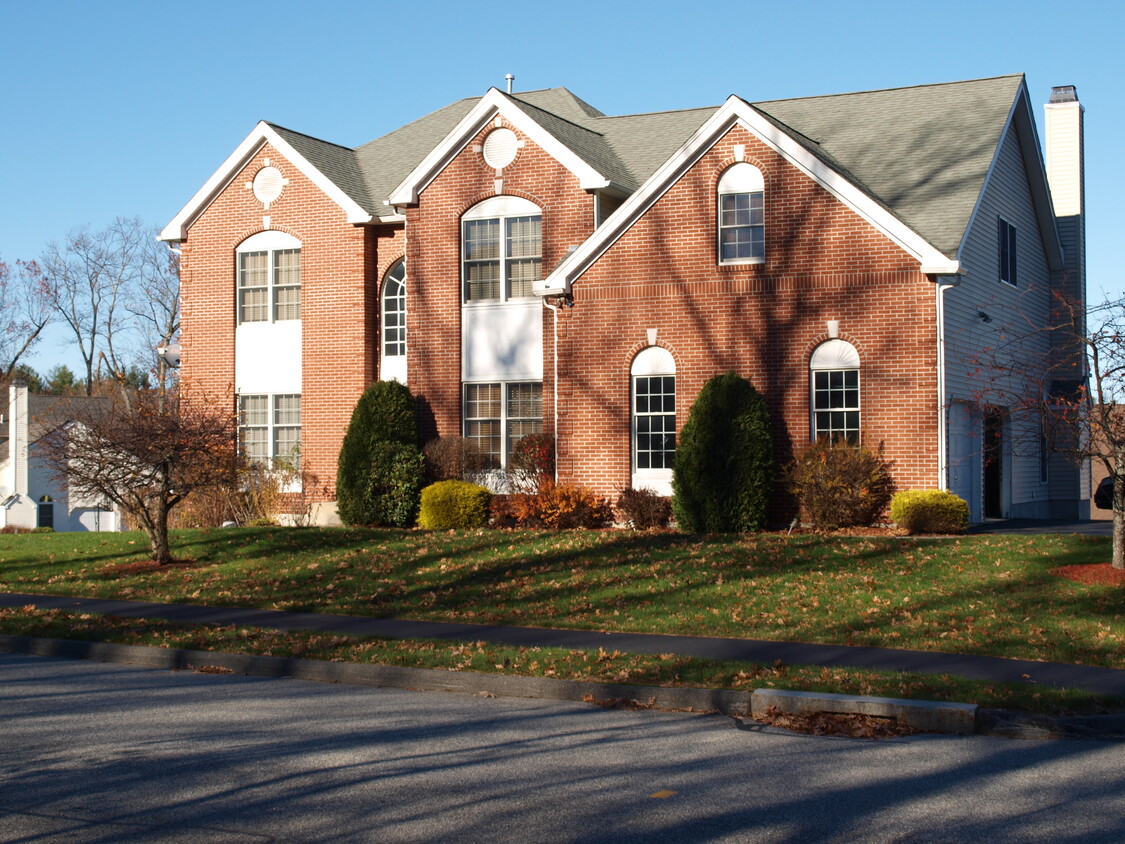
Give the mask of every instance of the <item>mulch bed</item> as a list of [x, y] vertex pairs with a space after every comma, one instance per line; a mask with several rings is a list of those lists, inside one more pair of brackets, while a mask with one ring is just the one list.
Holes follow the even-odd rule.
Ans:
[[1051, 574], [1085, 585], [1096, 585], [1125, 586], [1125, 570], [1114, 569], [1110, 563], [1102, 563], [1100, 564], [1081, 564], [1059, 567], [1051, 570]]

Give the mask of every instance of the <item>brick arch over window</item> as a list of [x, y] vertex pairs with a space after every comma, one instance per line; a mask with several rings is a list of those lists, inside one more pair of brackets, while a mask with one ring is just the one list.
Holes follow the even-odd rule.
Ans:
[[405, 261], [401, 258], [392, 264], [384, 276], [380, 292], [380, 362], [379, 371], [381, 380], [396, 380], [407, 384], [407, 307]]
[[278, 230], [258, 231], [236, 246], [237, 323], [265, 322], [269, 323], [300, 319], [301, 293], [301, 241], [291, 234]]
[[630, 405], [632, 452], [632, 485], [634, 489], [648, 488], [664, 495], [671, 495], [672, 468], [676, 445], [676, 364], [672, 354], [665, 348], [653, 345], [643, 349], [633, 358], [630, 368]]
[[811, 439], [825, 438], [858, 444], [860, 439], [861, 421], [860, 392], [860, 356], [855, 346], [843, 339], [831, 338], [816, 346], [809, 358]]

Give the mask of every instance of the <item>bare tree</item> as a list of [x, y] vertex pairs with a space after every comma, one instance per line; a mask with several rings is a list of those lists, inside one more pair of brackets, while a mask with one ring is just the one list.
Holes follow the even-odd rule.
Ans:
[[52, 297], [50, 286], [41, 268], [35, 261], [28, 262], [17, 260], [13, 266], [0, 259], [0, 379], [9, 379], [22, 358], [35, 346], [52, 315], [51, 305]]
[[[124, 385], [139, 364], [147, 371], [152, 365], [156, 346], [171, 341], [179, 329], [178, 258], [156, 240], [156, 230], [137, 219], [118, 218], [100, 232], [87, 226], [72, 230], [63, 244], [51, 243], [42, 260], [52, 294], [52, 305], [62, 322], [70, 328], [83, 363], [87, 396], [93, 392], [95, 383], [107, 377]], [[165, 383], [167, 371], [161, 367], [158, 373], [161, 385]]]
[[197, 401], [181, 404], [174, 392], [147, 391], [132, 393], [123, 390], [77, 409], [73, 421], [40, 440], [44, 460], [58, 478], [67, 484], [71, 498], [109, 501], [131, 516], [148, 535], [154, 561], [161, 566], [172, 562], [168, 524], [170, 511], [191, 492], [229, 485], [238, 465], [234, 419], [228, 407], [216, 407]]
[[[1011, 408], [1039, 420], [1039, 424], [1015, 439], [1015, 447], [1030, 453], [1038, 449], [1063, 455], [1076, 464], [1101, 464], [1114, 481], [1112, 567], [1125, 570], [1125, 298], [1108, 299], [1088, 310], [1083, 302], [1057, 292], [1053, 297], [1049, 325], [1021, 333], [1014, 329], [1009, 343], [980, 357], [984, 369], [1000, 376], [991, 378], [986, 392]], [[1032, 333], [1050, 336], [1050, 351], [1046, 356], [1029, 352], [1027, 340]], [[1003, 382], [1019, 386], [997, 387]]]

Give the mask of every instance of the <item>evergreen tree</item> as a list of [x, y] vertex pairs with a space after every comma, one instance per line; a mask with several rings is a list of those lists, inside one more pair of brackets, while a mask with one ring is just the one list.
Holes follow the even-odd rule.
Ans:
[[673, 509], [680, 529], [692, 533], [760, 530], [766, 527], [773, 475], [773, 463], [771, 425], [765, 401], [749, 381], [732, 372], [712, 378], [706, 383], [693, 404], [689, 418], [682, 430], [675, 458], [673, 482]]

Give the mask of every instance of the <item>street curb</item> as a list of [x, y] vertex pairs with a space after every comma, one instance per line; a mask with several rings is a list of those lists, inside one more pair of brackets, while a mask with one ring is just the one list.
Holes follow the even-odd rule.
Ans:
[[[83, 641], [0, 635], [0, 652], [137, 665], [145, 667], [176, 670], [204, 670], [217, 668], [241, 675], [415, 690], [582, 702], [629, 707], [720, 714], [749, 719], [756, 710], [752, 702], [755, 697], [759, 707], [781, 695], [803, 697], [802, 711], [857, 711], [885, 717], [902, 716], [902, 704], [912, 707], [972, 707], [975, 711], [974, 730], [977, 735], [1030, 739], [1076, 738], [1125, 740], [1125, 715], [1092, 716], [1054, 719], [1042, 716], [976, 708], [972, 705], [766, 689], [749, 692], [694, 688], [646, 686], [389, 666]], [[918, 725], [936, 732], [963, 732], [938, 727]]]
[[693, 688], [644, 686], [490, 674], [476, 672], [412, 668], [194, 650], [4, 635], [0, 635], [0, 651], [32, 655], [120, 663], [175, 670], [217, 667], [242, 675], [406, 689], [597, 703], [682, 711], [717, 712], [727, 715], [750, 715], [750, 692]]

